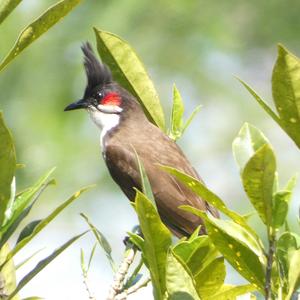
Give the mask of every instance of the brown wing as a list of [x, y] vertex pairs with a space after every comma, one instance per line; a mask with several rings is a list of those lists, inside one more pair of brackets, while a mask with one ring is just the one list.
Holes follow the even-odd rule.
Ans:
[[[160, 153], [154, 149], [150, 152], [137, 151], [139, 156], [143, 163], [152, 188], [153, 193], [155, 198], [159, 213], [164, 223], [169, 227], [171, 231], [178, 236], [189, 235], [202, 223], [201, 219], [194, 215], [177, 208], [182, 205], [190, 205], [202, 210], [206, 210], [210, 208], [207, 203], [198, 197], [185, 186], [178, 181], [172, 176], [161, 169], [157, 164], [165, 164], [180, 169], [184, 172], [195, 177], [199, 177], [176, 144], [168, 140], [164, 148], [164, 153]], [[122, 142], [122, 146], [117, 143], [109, 143], [106, 147], [106, 163], [112, 177], [129, 199], [133, 201], [135, 196], [135, 192], [133, 188], [141, 189], [140, 176], [136, 162], [136, 158], [131, 146], [126, 148]], [[147, 149], [136, 145], [135, 149]], [[172, 155], [167, 154], [172, 151]]]

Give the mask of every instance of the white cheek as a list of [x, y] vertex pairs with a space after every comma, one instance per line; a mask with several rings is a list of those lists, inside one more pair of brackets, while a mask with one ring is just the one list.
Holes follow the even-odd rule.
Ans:
[[101, 134], [100, 141], [102, 149], [105, 145], [103, 143], [104, 138], [107, 133], [112, 129], [118, 125], [120, 120], [120, 114], [106, 113], [101, 112], [96, 109], [92, 108], [93, 109], [88, 109], [88, 111], [92, 120], [101, 130]]

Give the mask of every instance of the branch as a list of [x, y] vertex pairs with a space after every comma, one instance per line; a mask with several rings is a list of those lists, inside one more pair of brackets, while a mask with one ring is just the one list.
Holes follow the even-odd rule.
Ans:
[[108, 295], [107, 300], [116, 300], [116, 296], [121, 292], [123, 287], [125, 278], [128, 272], [129, 268], [133, 261], [137, 250], [135, 246], [130, 243], [127, 247], [127, 248], [125, 252], [123, 260], [120, 265], [114, 277], [114, 281], [109, 291]]

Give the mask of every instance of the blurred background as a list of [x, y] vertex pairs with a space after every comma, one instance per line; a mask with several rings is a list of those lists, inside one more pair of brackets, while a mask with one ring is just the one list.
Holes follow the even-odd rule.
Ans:
[[[159, 93], [168, 121], [172, 100], [172, 86], [175, 82], [185, 100], [187, 117], [197, 105], [202, 104], [202, 109], [179, 142], [185, 152], [208, 186], [224, 200], [228, 206], [244, 214], [252, 210], [241, 187], [239, 172], [232, 155], [231, 144], [243, 123], [247, 121], [261, 129], [270, 140], [276, 152], [281, 186], [300, 168], [300, 152], [292, 142], [255, 102], [234, 76], [246, 80], [271, 106], [271, 72], [277, 56], [276, 43], [281, 42], [296, 55], [300, 56], [300, 2], [295, 0], [246, 1], [146, 0], [91, 0], [83, 2], [63, 20], [22, 53], [0, 76], [0, 108], [4, 111], [5, 119], [13, 134], [16, 146], [18, 162], [27, 166], [17, 171], [17, 185], [20, 190], [31, 184], [53, 166], [57, 167], [55, 174], [58, 184], [48, 190], [25, 222], [44, 217], [71, 194], [83, 186], [96, 182], [96, 188], [84, 194], [49, 226], [31, 245], [16, 258], [18, 262], [37, 249], [44, 249], [35, 259], [24, 267], [24, 274], [40, 260], [69, 238], [87, 228], [79, 213], [84, 212], [105, 235], [112, 245], [114, 258], [119, 262], [124, 248], [122, 239], [137, 221], [135, 214], [128, 201], [109, 177], [100, 153], [98, 130], [83, 111], [68, 113], [62, 112], [66, 105], [82, 96], [86, 81], [82, 63], [81, 43], [88, 40], [95, 46], [95, 40], [92, 27], [110, 31], [126, 39], [136, 50], [150, 74]], [[33, 280], [22, 292], [22, 297], [36, 295], [51, 299], [87, 299], [80, 268], [80, 247], [88, 253], [94, 242], [93, 235], [87, 235], [60, 256]], [[11, 16], [0, 27], [0, 53], [3, 57], [12, 46], [21, 29], [44, 11], [53, 1], [24, 0]], [[97, 299], [104, 299], [112, 279], [112, 273], [103, 253], [98, 248], [90, 275], [91, 287]], [[300, 187], [298, 183], [290, 212], [291, 227], [296, 228], [296, 217], [299, 205]], [[151, 290], [147, 289], [131, 299], [152, 299]], [[242, 280], [231, 269], [227, 281], [231, 283], [238, 283]], [[263, 238], [262, 226], [255, 216], [251, 221]]]

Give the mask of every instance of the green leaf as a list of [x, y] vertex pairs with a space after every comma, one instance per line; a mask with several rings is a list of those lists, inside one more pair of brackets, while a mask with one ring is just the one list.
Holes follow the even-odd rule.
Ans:
[[[17, 220], [24, 211], [25, 208], [31, 203], [33, 198], [37, 193], [38, 191], [43, 190], [49, 185], [51, 184], [55, 184], [54, 180], [47, 182], [47, 181], [52, 174], [54, 172], [55, 168], [53, 168], [44, 175], [31, 187], [27, 189], [23, 192], [22, 193], [17, 195], [12, 204], [11, 211], [11, 212], [6, 211], [4, 223], [3, 221], [3, 228], [1, 228], [1, 232], [2, 234], [6, 232], [9, 227]], [[37, 197], [34, 198], [37, 200]], [[41, 194], [40, 192], [39, 195]]]
[[294, 55], [281, 45], [278, 45], [278, 57], [273, 70], [272, 79], [272, 91], [274, 100], [282, 125], [287, 133], [300, 148], [300, 62], [299, 58]]
[[24, 300], [41, 300], [46, 299], [41, 297], [35, 296], [31, 296], [33, 297], [28, 297], [21, 299]]
[[224, 283], [225, 278], [226, 274], [226, 268], [224, 262], [224, 257], [219, 257], [214, 260], [205, 268], [198, 274], [195, 276], [196, 286], [197, 290], [201, 297], [201, 299], [206, 299], [210, 297], [208, 296], [214, 295], [221, 287]]
[[114, 272], [116, 270], [116, 266], [114, 261], [111, 255], [112, 250], [110, 245], [108, 241], [102, 233], [90, 222], [88, 218], [85, 214], [81, 213], [80, 215], [82, 216], [92, 231], [101, 248], [103, 249], [110, 264]]
[[129, 234], [130, 240], [137, 248], [139, 248], [143, 253], [144, 249], [144, 239], [139, 235], [131, 232], [127, 232], [128, 236]]
[[162, 299], [166, 291], [166, 284], [165, 280], [166, 272], [166, 263], [168, 250], [171, 244], [171, 233], [162, 222], [157, 211], [150, 200], [145, 195], [138, 191], [137, 191], [135, 200], [136, 206], [135, 206], [144, 240], [143, 254], [147, 262], [153, 286], [154, 299]]
[[133, 149], [135, 154], [138, 165], [140, 175], [141, 179], [142, 191], [148, 199], [150, 199], [155, 206], [156, 206], [155, 198], [154, 197], [151, 186], [150, 182], [146, 173], [146, 171], [143, 164], [138, 155], [134, 147], [132, 146]]
[[22, 0], [2, 0], [0, 4], [0, 24], [4, 21], [9, 14], [15, 9]]
[[97, 45], [98, 51], [102, 59], [111, 69], [114, 79], [132, 94], [135, 96], [142, 105], [149, 119], [160, 128], [164, 131], [165, 129], [165, 123], [163, 111], [157, 92], [142, 63], [135, 52], [128, 43], [112, 33], [107, 32], [94, 28], [97, 41]]
[[27, 47], [53, 26], [64, 17], [78, 4], [79, 4], [80, 0], [63, 0], [58, 2], [49, 8], [39, 17], [29, 25], [23, 29], [13, 47], [7, 55], [2, 61], [0, 65], [0, 71], [8, 64]]
[[194, 276], [195, 276], [205, 268], [209, 264], [215, 259], [218, 253], [208, 236], [198, 236], [192, 240], [184, 241], [179, 242], [174, 246], [173, 251], [176, 255], [178, 257], [185, 263]]
[[7, 300], [10, 300], [30, 281], [51, 262], [60, 254], [65, 250], [72, 244], [81, 237], [89, 231], [86, 231], [82, 233], [78, 235], [77, 235], [69, 240], [57, 249], [50, 255], [44, 259], [39, 262], [34, 269], [29, 272], [28, 274], [23, 277], [16, 288], [9, 296]]
[[278, 125], [284, 130], [285, 130], [281, 120], [278, 116], [258, 94], [247, 84], [243, 81], [241, 79], [237, 78], [249, 92], [263, 109], [267, 112]]
[[218, 292], [213, 295], [213, 299], [224, 300], [234, 300], [239, 299], [238, 296], [251, 292], [255, 291], [256, 289], [253, 285], [249, 284], [245, 285], [237, 286], [227, 285], [222, 286]]
[[264, 290], [265, 267], [266, 262], [265, 259], [264, 252], [258, 240], [257, 240], [244, 228], [236, 223], [215, 218], [211, 216], [209, 217], [202, 211], [188, 206], [184, 206], [185, 210], [195, 214], [202, 218], [205, 222], [206, 227], [210, 238], [218, 250], [223, 254], [226, 259], [239, 273], [256, 287], [262, 291]]
[[277, 248], [276, 255], [279, 261], [283, 275], [285, 285], [285, 289], [282, 290], [286, 296], [284, 299], [289, 299], [292, 295], [300, 286], [300, 236], [289, 232], [285, 232], [279, 237], [277, 244]]
[[260, 130], [248, 123], [245, 123], [240, 130], [237, 136], [234, 140], [232, 145], [233, 153], [235, 159], [242, 172], [246, 164], [249, 160], [259, 148], [266, 144], [270, 143]]
[[87, 272], [89, 271], [91, 264], [92, 260], [94, 256], [97, 245], [97, 243], [95, 243], [92, 249], [90, 254], [87, 268]]
[[183, 126], [181, 134], [182, 136], [185, 131], [187, 129], [194, 118], [198, 113], [201, 110], [202, 106], [200, 105], [198, 105], [193, 111], [189, 118], [188, 118], [186, 122]]
[[184, 184], [203, 199], [204, 199], [210, 204], [218, 209], [218, 210], [226, 215], [237, 223], [242, 226], [250, 232], [251, 232], [254, 237], [258, 239], [256, 232], [247, 224], [245, 219], [241, 216], [235, 212], [227, 208], [224, 202], [215, 194], [206, 187], [203, 183], [196, 179], [186, 174], [171, 167], [165, 166], [160, 167], [172, 175], [173, 175]]
[[267, 143], [258, 150], [254, 154], [247, 163], [243, 171], [242, 176], [243, 184], [245, 191], [249, 198], [252, 204], [257, 211], [260, 217], [264, 223], [268, 226], [270, 226], [272, 221], [272, 200], [274, 179], [276, 170], [276, 161], [275, 156], [271, 148]]
[[[12, 259], [10, 259], [3, 269], [1, 271], [0, 276], [1, 288], [1, 292], [8, 295], [13, 291], [15, 290], [16, 286], [16, 269], [14, 265], [14, 263]], [[7, 260], [7, 256], [10, 251], [10, 249], [8, 243], [6, 243], [1, 247], [0, 254], [0, 262], [1, 264], [5, 261]], [[14, 299], [15, 300], [19, 299], [17, 295]]]
[[169, 136], [174, 140], [175, 140], [179, 139], [182, 133], [183, 123], [184, 104], [183, 103], [182, 98], [177, 88], [174, 83], [173, 90], [173, 103], [171, 117], [171, 121], [170, 132]]
[[9, 130], [5, 125], [3, 117], [3, 113], [0, 110], [0, 141], [1, 139], [0, 148], [0, 224], [4, 222], [6, 208], [10, 201], [11, 188], [11, 184], [15, 173], [16, 165], [16, 157], [15, 150], [11, 134]]
[[167, 256], [166, 275], [166, 284], [169, 297], [168, 299], [173, 300], [200, 300], [197, 292], [195, 286], [192, 276], [188, 272], [187, 268], [180, 262], [170, 250]]
[[298, 177], [298, 174], [297, 174], [293, 176], [292, 176], [288, 182], [287, 183], [284, 189], [285, 190], [291, 192], [292, 192], [296, 185]]
[[31, 235], [33, 232], [35, 228], [42, 220], [40, 219], [31, 222], [24, 227], [20, 233], [20, 234], [17, 240], [16, 244], [17, 244], [23, 240], [25, 238]]
[[45, 249], [43, 248], [41, 249], [40, 249], [36, 251], [28, 257], [26, 258], [16, 265], [16, 270], [17, 270], [23, 266], [28, 262], [35, 256], [43, 250]]
[[31, 234], [25, 237], [18, 243], [15, 246], [12, 250], [8, 255], [8, 259], [12, 257], [17, 253], [26, 245], [43, 229], [61, 212], [68, 206], [78, 198], [82, 193], [91, 188], [91, 186], [83, 188], [75, 193], [67, 200], [60, 205], [51, 213], [45, 218], [43, 219], [38, 223], [36, 225], [32, 230]]
[[16, 213], [15, 217], [13, 217], [7, 225], [2, 229], [3, 233], [0, 243], [0, 249], [4, 243], [8, 241], [9, 237], [10, 238], [24, 218], [28, 215], [36, 201], [38, 200], [40, 196], [47, 187], [48, 186], [53, 183], [53, 180], [51, 180], [46, 183], [42, 185], [39, 191], [35, 194], [31, 204], [28, 206], [23, 210], [18, 210], [18, 214]]
[[286, 219], [288, 211], [288, 206], [291, 196], [291, 192], [289, 191], [280, 191], [276, 193], [275, 193], [273, 197], [273, 204], [272, 221], [272, 225], [275, 229], [279, 229], [284, 223]]

